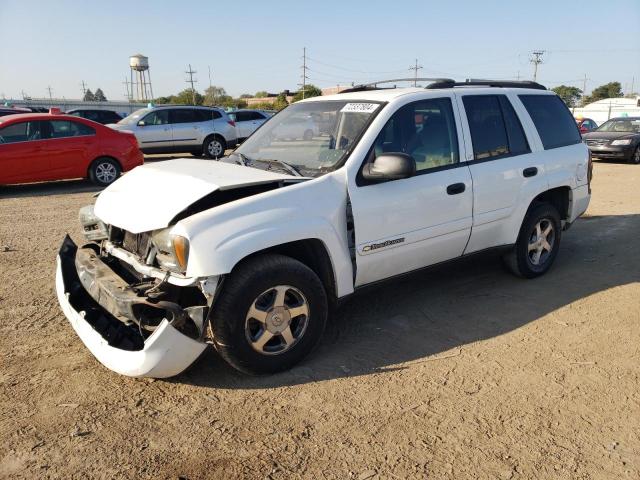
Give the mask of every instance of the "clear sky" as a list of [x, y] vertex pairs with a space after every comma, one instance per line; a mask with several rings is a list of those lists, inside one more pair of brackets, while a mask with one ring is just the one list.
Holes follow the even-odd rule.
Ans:
[[197, 89], [201, 91], [209, 85], [208, 66], [213, 72], [213, 84], [224, 87], [231, 95], [297, 88], [300, 79], [303, 47], [307, 47], [310, 82], [321, 87], [413, 75], [407, 68], [418, 58], [421, 76], [448, 76], [456, 78], [531, 78], [533, 70], [528, 58], [532, 49], [546, 50], [537, 80], [546, 85], [570, 84], [582, 88], [582, 77], [587, 76], [587, 90], [610, 81], [620, 81], [628, 91], [635, 76], [635, 90], [640, 91], [640, 0], [513, 1], [404, 1], [400, 0], [336, 1], [142, 1], [0, 0], [0, 97], [20, 98], [23, 90], [32, 97], [46, 97], [51, 85], [53, 97], [80, 98], [82, 79], [93, 90], [100, 86], [109, 99], [124, 99], [129, 55], [141, 53], [149, 57], [155, 96], [173, 94], [187, 87], [185, 71], [189, 62], [197, 72]]

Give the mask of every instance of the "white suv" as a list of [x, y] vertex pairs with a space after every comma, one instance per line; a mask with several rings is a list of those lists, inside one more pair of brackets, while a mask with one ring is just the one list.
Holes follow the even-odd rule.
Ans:
[[205, 107], [175, 106], [160, 107], [139, 109], [116, 124], [109, 124], [111, 128], [132, 132], [137, 137], [140, 149], [145, 153], [161, 153], [190, 152], [197, 155], [204, 154], [211, 158], [221, 158], [227, 148], [235, 148], [237, 141], [237, 135], [234, 121], [221, 109]]
[[[188, 159], [143, 165], [102, 191], [95, 204], [81, 209], [80, 220], [90, 244], [79, 249], [67, 236], [58, 257], [57, 290], [61, 307], [85, 344], [104, 365], [124, 375], [166, 377], [182, 372], [212, 343], [221, 356], [237, 369], [250, 373], [268, 373], [286, 369], [300, 361], [319, 343], [331, 307], [364, 286], [439, 263], [492, 249], [503, 249], [507, 264], [516, 275], [531, 278], [547, 272], [558, 253], [562, 233], [587, 209], [590, 198], [590, 158], [572, 116], [558, 96], [531, 82], [490, 82], [458, 83], [443, 80], [425, 89], [354, 89], [350, 92], [296, 102], [272, 118], [225, 161], [209, 163]], [[281, 139], [274, 133], [293, 118], [316, 122], [314, 137]]]

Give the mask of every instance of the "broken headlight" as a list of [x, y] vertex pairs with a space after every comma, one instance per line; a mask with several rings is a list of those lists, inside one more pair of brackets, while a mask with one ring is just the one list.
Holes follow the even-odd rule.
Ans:
[[88, 205], [81, 208], [79, 212], [79, 220], [85, 237], [90, 241], [100, 241], [108, 238], [108, 230], [106, 225], [94, 215], [94, 205]]
[[189, 252], [189, 240], [183, 236], [171, 234], [169, 229], [157, 230], [152, 234], [151, 239], [157, 250], [156, 259], [159, 265], [171, 271], [178, 272], [186, 272]]

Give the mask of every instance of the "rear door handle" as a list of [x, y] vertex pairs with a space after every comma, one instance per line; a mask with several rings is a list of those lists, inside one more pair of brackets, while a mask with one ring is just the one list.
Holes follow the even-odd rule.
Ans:
[[537, 175], [538, 171], [537, 167], [528, 167], [523, 170], [523, 173], [524, 177], [532, 177], [536, 175]]
[[466, 187], [464, 183], [454, 183], [456, 184], [452, 184], [447, 187], [447, 194], [452, 195], [454, 195], [462, 193], [465, 191]]

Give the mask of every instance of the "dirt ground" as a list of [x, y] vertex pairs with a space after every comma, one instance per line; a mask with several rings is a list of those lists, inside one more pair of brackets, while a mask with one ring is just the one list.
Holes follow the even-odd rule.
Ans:
[[117, 375], [101, 366], [81, 343], [59, 309], [54, 291], [55, 254], [66, 231], [80, 242], [77, 209], [93, 200], [94, 187], [79, 181], [33, 186], [4, 187], [0, 191], [0, 478], [189, 478], [355, 479], [456, 478], [640, 479], [640, 166], [596, 162], [593, 199], [586, 216], [565, 233], [559, 257], [550, 274], [535, 280], [520, 280], [505, 272], [496, 256], [469, 259], [376, 288], [354, 298], [338, 312], [318, 350], [301, 365], [282, 375], [254, 378], [234, 372], [211, 349], [185, 373], [168, 381], [135, 380]]

